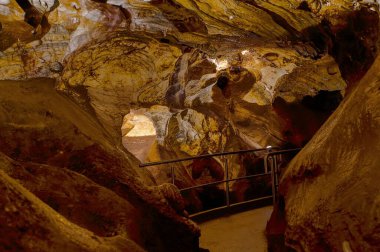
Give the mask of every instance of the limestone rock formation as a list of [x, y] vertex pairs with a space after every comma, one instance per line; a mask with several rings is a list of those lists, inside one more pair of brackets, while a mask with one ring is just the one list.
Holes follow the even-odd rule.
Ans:
[[[0, 113], [1, 143], [0, 151], [9, 157], [2, 156], [1, 169], [37, 196], [57, 212], [72, 222], [101, 236], [111, 237], [120, 236], [120, 239], [132, 239], [145, 249], [152, 250], [177, 250], [180, 246], [191, 251], [197, 247], [198, 230], [191, 221], [178, 215], [170, 206], [162, 193], [154, 187], [155, 183], [152, 177], [141, 169], [136, 169], [137, 163], [133, 156], [123, 151], [121, 146], [109, 135], [94, 117], [67, 97], [54, 91], [54, 81], [42, 79], [21, 83], [6, 81], [0, 83], [2, 89]], [[177, 234], [177, 240], [173, 242], [168, 238]], [[184, 241], [176, 244], [183, 234]]]
[[[246, 69], [253, 77], [247, 80], [245, 88], [251, 87], [249, 91], [243, 91], [244, 99], [235, 103], [244, 104], [243, 113], [236, 109], [240, 121], [247, 121], [245, 113], [257, 114], [255, 106], [260, 111], [271, 111], [270, 106], [278, 96], [293, 104], [308, 95], [314, 96], [320, 91], [344, 91], [345, 85], [343, 79], [358, 78], [349, 68], [366, 58], [369, 63], [361, 64], [363, 69], [370, 64], [376, 39], [376, 5], [367, 2], [354, 4], [349, 1], [297, 1], [270, 3], [263, 1], [214, 1], [210, 3], [183, 0], [173, 1], [84, 1], [76, 2], [60, 0], [58, 8], [54, 2], [39, 3], [19, 0], [19, 6], [12, 2], [4, 2], [4, 22], [20, 22], [27, 10], [32, 9], [38, 17], [43, 16], [51, 28], [42, 31], [37, 24], [36, 35], [21, 29], [22, 36], [10, 30], [9, 26], [4, 26], [1, 36], [16, 35], [17, 39], [3, 45], [4, 55], [0, 75], [1, 79], [22, 79], [36, 77], [61, 77], [60, 87], [94, 108], [103, 124], [114, 129], [120, 128], [123, 116], [132, 108], [136, 109], [158, 104], [182, 109], [186, 101], [200, 95], [204, 96], [215, 82], [215, 72], [233, 67]], [[282, 136], [290, 129], [285, 129], [281, 118], [274, 118], [275, 123], [253, 124], [239, 131], [242, 141], [253, 147], [280, 144], [293, 138]], [[350, 45], [342, 45], [346, 32], [353, 38]], [[254, 134], [247, 133], [258, 128], [264, 129]], [[218, 107], [211, 110], [215, 113], [221, 111]], [[331, 56], [326, 55], [328, 51], [337, 61], [337, 65]], [[215, 104], [226, 108], [218, 100]], [[223, 121], [231, 119], [219, 115]], [[344, 70], [342, 77], [339, 68]], [[115, 73], [108, 76], [105, 72]], [[205, 110], [197, 112], [210, 113]], [[346, 22], [352, 18], [354, 22]], [[346, 57], [345, 53], [352, 54]]]
[[61, 216], [14, 180], [8, 176], [2, 171], [0, 171], [0, 186], [3, 192], [0, 197], [2, 203], [2, 207], [0, 213], [0, 219], [2, 223], [0, 243], [1, 250], [6, 251], [36, 251], [51, 251], [52, 249], [56, 251], [94, 251], [98, 250], [107, 251], [121, 251], [126, 250], [139, 252], [144, 250], [132, 241], [119, 236], [110, 238], [105, 238], [97, 236], [85, 229], [73, 224]]
[[[159, 188], [158, 184], [171, 182], [171, 166], [139, 169], [137, 157], [142, 161], [155, 161], [224, 151], [271, 146], [304, 146], [371, 66], [376, 56], [379, 33], [379, 1], [323, 0], [252, 1], [244, 0], [74, 0], [20, 0], [14, 1], [0, 0], [0, 151], [5, 184], [18, 179], [16, 188], [25, 187], [52, 208], [43, 212], [47, 227], [52, 213], [98, 235], [102, 246], [117, 250], [133, 249], [137, 246], [150, 251], [197, 251], [199, 229], [184, 216], [183, 206], [195, 210], [219, 201], [224, 192], [222, 186], [184, 193], [185, 201], [176, 205], [181, 199], [175, 186]], [[217, 158], [175, 165], [174, 180], [179, 189], [208, 181], [220, 181], [226, 177], [223, 167], [224, 160]], [[231, 160], [231, 177], [257, 173], [263, 165], [259, 157], [241, 156]], [[132, 137], [131, 115], [136, 111], [154, 126], [154, 131], [140, 131], [137, 139]], [[238, 200], [253, 194], [245, 182], [232, 184], [234, 199]], [[24, 189], [16, 190], [33, 205], [36, 200], [24, 195]], [[98, 201], [113, 206], [112, 210], [99, 206]], [[51, 235], [56, 234], [61, 227], [51, 227]], [[87, 209], [82, 215], [76, 211], [85, 205]], [[262, 181], [264, 192], [269, 182]], [[122, 143], [135, 155], [128, 153]], [[66, 182], [57, 183], [58, 177]], [[80, 250], [84, 245], [72, 249]]]
[[380, 77], [379, 73], [380, 57], [377, 57], [375, 63], [358, 85], [349, 95], [313, 138], [289, 165], [282, 178], [282, 192], [284, 196], [287, 227], [285, 235], [287, 244], [298, 251], [379, 251], [380, 247], [379, 199], [380, 191], [378, 184], [380, 173], [378, 168], [380, 160], [378, 155], [379, 147], [380, 108], [378, 102], [380, 98]]
[[180, 49], [157, 41], [147, 37], [141, 37], [123, 32], [119, 32], [116, 34], [109, 34], [110, 37], [105, 37], [100, 41], [96, 41], [83, 47], [76, 52], [69, 61], [65, 68], [62, 78], [64, 85], [62, 88], [80, 90], [84, 86], [90, 104], [94, 109], [98, 116], [104, 123], [116, 129], [121, 127], [123, 116], [128, 113], [132, 104], [139, 104], [142, 106], [152, 104], [163, 104], [165, 93], [169, 83], [169, 77], [173, 70], [176, 59], [180, 54]]

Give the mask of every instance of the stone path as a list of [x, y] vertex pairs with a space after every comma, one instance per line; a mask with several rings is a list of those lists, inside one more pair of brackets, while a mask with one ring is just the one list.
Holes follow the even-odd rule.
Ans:
[[247, 251], [258, 252], [267, 252], [267, 244], [264, 232], [267, 221], [268, 221], [272, 211], [272, 206], [267, 207], [256, 209], [219, 218], [205, 222], [199, 224], [201, 228], [202, 234], [200, 241], [200, 246], [203, 248], [208, 249], [212, 252], [243, 252]]

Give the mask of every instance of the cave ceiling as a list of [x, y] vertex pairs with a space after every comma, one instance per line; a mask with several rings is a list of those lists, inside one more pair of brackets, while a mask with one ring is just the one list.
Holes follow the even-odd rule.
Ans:
[[[59, 0], [30, 1], [24, 0], [11, 1], [3, 0], [0, 4], [0, 80], [24, 80], [44, 77], [56, 79], [56, 87], [96, 114], [102, 124], [118, 137], [123, 118], [132, 109], [145, 108], [148, 117], [155, 113], [156, 129], [160, 128], [159, 122], [170, 114], [172, 125], [181, 124], [184, 114], [201, 115], [203, 128], [196, 132], [209, 131], [209, 122], [213, 121], [227, 134], [216, 139], [206, 133], [200, 141], [216, 141], [213, 149], [201, 144], [184, 153], [192, 155], [226, 149], [226, 138], [237, 136], [248, 146], [259, 147], [269, 144], [280, 145], [289, 142], [295, 145], [302, 145], [311, 137], [327, 117], [324, 113], [345, 95], [347, 86], [352, 85], [363, 76], [375, 58], [378, 35], [378, 1], [318, 0], [255, 1], [247, 0], [106, 0], [102, 1], [88, 0], [73, 1]], [[329, 100], [311, 120], [315, 122], [311, 129], [298, 129], [289, 125], [289, 109], [304, 103], [305, 97], [312, 99], [322, 92], [334, 93], [333, 101]], [[161, 134], [184, 134], [185, 143], [193, 142], [196, 137], [189, 133], [195, 129], [188, 120], [184, 130], [172, 126], [172, 131]], [[158, 116], [154, 106], [163, 106], [171, 110]], [[227, 78], [228, 88], [223, 87], [223, 78]], [[172, 145], [169, 138], [161, 144]], [[301, 121], [299, 128], [304, 128]]]
[[[379, 59], [377, 55], [379, 28], [379, 1], [368, 0], [74, 0], [0, 0], [0, 186], [1, 192], [0, 224], [0, 250], [33, 251], [128, 251], [198, 251], [199, 228], [188, 217], [178, 189], [174, 185], [162, 184], [170, 179], [165, 168], [159, 171], [139, 169], [139, 160], [121, 146], [128, 138], [149, 136], [153, 148], [139, 152], [147, 156], [145, 162], [249, 148], [261, 148], [266, 146], [301, 147], [308, 143], [284, 175], [282, 189], [288, 222], [287, 242], [302, 251], [321, 251], [338, 250], [360, 231], [365, 235], [352, 246], [357, 251], [370, 251], [371, 246], [378, 248], [378, 174], [378, 135]], [[176, 173], [176, 185], [193, 186], [203, 173], [209, 174], [210, 181], [224, 178], [221, 159], [216, 158], [194, 163]], [[320, 229], [328, 229], [326, 246], [315, 242], [323, 239]], [[233, 178], [244, 172], [239, 164], [233, 172]], [[343, 197], [337, 202], [335, 195], [341, 188]], [[359, 189], [364, 197], [355, 197]], [[135, 129], [139, 123], [145, 129]]]

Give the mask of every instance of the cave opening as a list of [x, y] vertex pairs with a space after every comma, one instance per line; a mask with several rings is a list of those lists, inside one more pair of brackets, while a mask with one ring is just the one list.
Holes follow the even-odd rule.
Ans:
[[131, 110], [131, 112], [124, 116], [123, 123], [121, 128], [122, 136], [122, 142], [123, 146], [141, 162], [146, 161], [150, 151], [157, 137], [156, 130], [153, 123], [151, 119], [145, 115], [143, 110]]
[[[303, 0], [281, 1], [223, 0], [141, 0], [137, 1], [101, 0], [0, 0], [0, 206], [0, 251], [187, 251], [244, 251], [380, 251], [379, 151], [380, 147], [380, 65], [379, 46], [380, 0]], [[219, 212], [215, 218], [223, 226], [199, 225], [193, 216]], [[205, 237], [217, 238], [205, 244]]]

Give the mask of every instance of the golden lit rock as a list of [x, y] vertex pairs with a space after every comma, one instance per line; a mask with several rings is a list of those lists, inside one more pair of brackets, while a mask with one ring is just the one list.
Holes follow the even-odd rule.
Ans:
[[[218, 185], [181, 194], [180, 188], [253, 174], [263, 170], [263, 159], [257, 156], [243, 155], [227, 161], [220, 157], [191, 161], [171, 166], [137, 167], [140, 162], [167, 160], [218, 152], [273, 146], [287, 148], [306, 146], [285, 172], [282, 186], [286, 208], [279, 212], [289, 221], [285, 236], [288, 245], [300, 251], [328, 250], [378, 251], [378, 223], [376, 212], [376, 174], [377, 78], [378, 59], [362, 80], [377, 56], [379, 32], [379, 1], [323, 0], [254, 1], [240, 0], [106, 0], [40, 0], [0, 0], [0, 185], [4, 187], [0, 215], [6, 225], [0, 228], [0, 249], [22, 250], [119, 251], [199, 251], [199, 229], [186, 215], [220, 203], [226, 192], [226, 186]], [[231, 199], [240, 201], [257, 194], [261, 190], [270, 190], [270, 180], [261, 179], [258, 186], [246, 181], [231, 182]], [[228, 161], [230, 166], [229, 174], [225, 174], [223, 164]], [[34, 236], [40, 231], [47, 235]]]
[[162, 44], [155, 40], [145, 37], [134, 37], [127, 33], [121, 32], [116, 33], [111, 33], [109, 38], [86, 46], [82, 48], [69, 58], [62, 76], [62, 80], [61, 89], [75, 90], [82, 87], [86, 88], [90, 103], [102, 121], [106, 124], [116, 129], [120, 127], [123, 117], [135, 103], [141, 106], [149, 104], [164, 104], [165, 93], [168, 88], [170, 75], [174, 69], [175, 63], [180, 54], [179, 49], [170, 45]]
[[[379, 138], [378, 129], [380, 125], [379, 88], [379, 70], [380, 58], [378, 57], [367, 74], [323, 126], [310, 142], [290, 164], [283, 177], [283, 189], [285, 204], [287, 227], [285, 235], [289, 246], [301, 251], [305, 250], [316, 251], [320, 249], [339, 250], [348, 243], [353, 251], [377, 251], [379, 247], [379, 230], [377, 230], [379, 215], [379, 187], [377, 186], [380, 175], [378, 167], [379, 159], [376, 153], [379, 148]], [[323, 243], [317, 242], [323, 239]]]
[[152, 145], [156, 139], [156, 131], [153, 123], [150, 118], [144, 115], [144, 111], [138, 110], [136, 111], [132, 111], [127, 115], [123, 118], [123, 124], [121, 128], [122, 134], [122, 138], [123, 146], [130, 152], [135, 156], [142, 162], [145, 161], [151, 149]]

